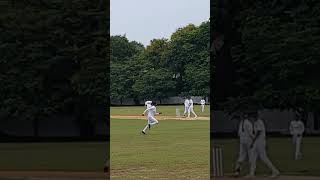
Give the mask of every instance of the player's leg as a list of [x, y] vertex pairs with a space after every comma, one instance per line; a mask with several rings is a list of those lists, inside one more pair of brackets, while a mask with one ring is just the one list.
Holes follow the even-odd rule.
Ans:
[[292, 141], [293, 147], [293, 153], [294, 151], [293, 155], [295, 160], [297, 160], [297, 152], [298, 154], [297, 149], [297, 144], [298, 140], [297, 139], [297, 135], [293, 135]]
[[204, 105], [201, 105], [201, 111], [204, 112]]
[[142, 131], [143, 134], [145, 134], [147, 129], [148, 129], [149, 125], [149, 122], [144, 128]]
[[249, 148], [248, 153], [249, 157], [250, 169], [248, 177], [254, 177], [255, 175], [256, 166], [257, 156], [256, 145], [255, 147], [255, 144], [253, 148]]
[[268, 157], [266, 151], [266, 147], [265, 142], [261, 142], [256, 145], [258, 145], [257, 148], [258, 155], [259, 157], [266, 165], [272, 172], [272, 176], [277, 176], [279, 174], [279, 170], [277, 170]]
[[241, 168], [241, 164], [246, 160], [247, 156], [248, 149], [247, 148], [247, 144], [241, 143], [240, 142], [239, 151], [239, 156], [236, 163], [235, 170], [235, 175], [239, 175]]
[[150, 126], [152, 126], [159, 123], [158, 120], [157, 120], [153, 117], [149, 117], [149, 122]]
[[190, 118], [190, 115], [191, 107], [188, 107], [187, 114], [188, 112], [188, 116], [186, 117]]
[[186, 115], [187, 111], [187, 106], [184, 106], [184, 117]]
[[191, 109], [191, 113], [193, 114], [196, 119], [197, 117], [197, 116], [195, 112], [194, 111], [193, 106]]
[[296, 142], [296, 149], [295, 158], [296, 160], [301, 159], [301, 138], [302, 140], [301, 136], [299, 137], [297, 137]]

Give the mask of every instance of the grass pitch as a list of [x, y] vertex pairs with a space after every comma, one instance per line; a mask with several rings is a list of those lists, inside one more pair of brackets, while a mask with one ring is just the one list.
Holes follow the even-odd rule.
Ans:
[[[110, 111], [111, 115], [141, 115], [145, 109], [145, 106], [121, 106], [119, 107], [111, 107]], [[162, 112], [162, 116], [176, 116], [176, 109], [178, 106], [181, 115], [183, 115], [184, 110], [184, 106], [183, 105], [173, 106], [164, 106], [160, 105], [158, 106], [157, 107], [157, 112]], [[210, 116], [210, 105], [205, 105], [205, 111], [203, 112], [201, 112], [201, 106], [199, 105], [194, 105], [194, 109], [195, 113], [199, 116], [208, 117]]]
[[[147, 135], [141, 134], [141, 131], [146, 124], [146, 120], [124, 119], [111, 119], [111, 144], [110, 148], [111, 164], [111, 178], [114, 179], [199, 179], [209, 179], [210, 142], [209, 139], [209, 121], [185, 121], [173, 120], [159, 121], [159, 124], [152, 127], [150, 131], [147, 131]], [[121, 107], [111, 108], [111, 115], [140, 115], [144, 109], [143, 105], [138, 107]], [[172, 113], [171, 116], [175, 114], [175, 106], [171, 107], [165, 106], [161, 106], [157, 109], [164, 114]]]
[[[302, 141], [302, 152], [303, 156], [302, 160], [293, 160], [293, 148], [291, 142], [291, 138], [267, 138], [267, 152], [269, 157], [272, 162], [280, 171], [282, 175], [311, 176], [320, 176], [320, 165], [319, 167], [320, 158], [319, 154], [320, 150], [320, 137], [304, 137]], [[217, 144], [223, 148], [224, 152], [224, 172], [227, 174], [232, 174], [238, 155], [239, 144], [237, 139], [217, 139], [212, 141], [213, 143]], [[257, 176], [270, 175], [269, 169], [258, 159], [257, 168]], [[248, 172], [248, 164], [245, 164], [241, 175], [246, 175]]]
[[69, 143], [0, 143], [0, 165], [1, 163], [0, 171], [73, 171], [84, 171], [101, 172], [103, 169], [104, 163], [107, 153], [107, 147], [105, 142], [97, 143], [73, 143], [67, 142]]

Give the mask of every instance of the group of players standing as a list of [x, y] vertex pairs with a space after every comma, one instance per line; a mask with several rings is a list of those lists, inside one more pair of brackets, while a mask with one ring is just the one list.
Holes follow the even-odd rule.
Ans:
[[[184, 102], [185, 109], [184, 110], [184, 114], [182, 115], [186, 116], [187, 113], [187, 117], [190, 118], [190, 117], [191, 112], [194, 116], [194, 118], [197, 118], [198, 117], [196, 113], [194, 111], [193, 104], [194, 104], [192, 99], [190, 98], [186, 98]], [[205, 104], [205, 100], [203, 99], [200, 100], [201, 108], [201, 112], [204, 112]]]
[[[147, 112], [147, 123], [146, 125], [141, 132], [143, 133], [141, 134], [146, 134], [146, 131], [151, 129], [151, 127], [159, 123], [159, 122], [155, 117], [155, 115], [160, 114], [161, 114], [161, 112], [157, 113], [156, 106], [157, 105], [155, 101], [146, 101], [145, 104], [146, 108], [142, 114], [143, 117]], [[190, 118], [190, 117], [191, 112], [194, 116], [194, 119], [198, 117], [194, 111], [193, 107], [193, 100], [190, 98], [186, 98], [184, 103], [185, 107], [184, 114], [185, 117], [187, 113], [187, 117]], [[200, 102], [201, 106], [201, 111], [204, 112], [205, 101], [203, 98]]]
[[[267, 166], [272, 172], [271, 177], [275, 177], [279, 176], [280, 172], [272, 163], [268, 157], [266, 151], [266, 130], [264, 122], [261, 118], [259, 113], [255, 112], [249, 112], [251, 113], [246, 113], [235, 116], [240, 119], [239, 127], [238, 129], [238, 133], [240, 140], [240, 144], [239, 155], [238, 159], [236, 163], [235, 172], [235, 176], [239, 176], [241, 168], [241, 164], [247, 159], [249, 160], [250, 168], [248, 177], [255, 177], [256, 164], [257, 158], [261, 159]], [[304, 125], [301, 120], [301, 116], [297, 113], [296, 118], [291, 122], [289, 127], [290, 133], [293, 137], [293, 143], [295, 150], [294, 156], [295, 160], [301, 159], [301, 151], [300, 151], [302, 135], [304, 131]]]

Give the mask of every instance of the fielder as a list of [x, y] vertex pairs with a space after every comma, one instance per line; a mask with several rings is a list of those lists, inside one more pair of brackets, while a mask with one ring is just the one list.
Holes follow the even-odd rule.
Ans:
[[238, 135], [240, 139], [239, 155], [238, 159], [236, 163], [235, 172], [235, 176], [239, 176], [241, 168], [241, 164], [246, 160], [249, 160], [250, 162], [250, 155], [252, 155], [252, 150], [250, 147], [251, 143], [252, 145], [253, 137], [253, 126], [252, 122], [248, 119], [248, 115], [246, 113], [243, 117], [241, 116], [236, 117], [240, 119], [240, 121], [238, 129]]
[[189, 107], [189, 99], [186, 98], [184, 102], [185, 109], [184, 112], [184, 117], [188, 111]]
[[272, 177], [273, 178], [279, 176], [280, 173], [278, 169], [277, 170], [269, 159], [266, 152], [266, 133], [264, 123], [259, 117], [258, 118], [256, 112], [253, 116], [255, 122], [254, 123], [254, 137], [251, 146], [250, 146], [252, 150], [251, 153], [250, 168], [250, 172], [249, 177], [254, 177], [255, 175], [256, 165], [256, 161], [258, 157], [263, 161], [272, 172], [271, 178]]
[[149, 129], [150, 131], [151, 127], [152, 126], [159, 123], [158, 120], [156, 120], [154, 116], [157, 114], [161, 114], [162, 113], [157, 113], [156, 110], [156, 102], [152, 102], [150, 107], [145, 110], [142, 114], [144, 116], [147, 111], [148, 113], [148, 114], [147, 118], [148, 122], [144, 129], [142, 131], [143, 134], [146, 134], [146, 130]]
[[190, 114], [191, 112], [194, 116], [194, 118], [197, 118], [197, 116], [195, 112], [194, 113], [193, 105], [193, 101], [190, 97], [189, 102], [188, 114], [188, 118], [190, 118]]
[[145, 101], [145, 104], [146, 108], [152, 107], [151, 106], [152, 101]]
[[202, 98], [200, 102], [201, 106], [201, 112], [204, 112], [205, 104], [205, 100], [203, 99]]
[[301, 159], [302, 155], [301, 150], [301, 146], [302, 136], [305, 129], [303, 122], [302, 122], [300, 117], [297, 114], [297, 117], [292, 121], [291, 121], [289, 129], [292, 136], [292, 141], [295, 151], [295, 152], [294, 156], [295, 160]]

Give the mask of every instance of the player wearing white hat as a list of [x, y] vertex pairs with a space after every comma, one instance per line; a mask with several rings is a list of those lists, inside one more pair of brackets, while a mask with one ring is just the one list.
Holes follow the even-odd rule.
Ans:
[[152, 107], [151, 106], [152, 101], [145, 101], [145, 104], [146, 108]]
[[302, 136], [305, 129], [304, 125], [299, 115], [297, 115], [295, 119], [292, 121], [291, 122], [289, 127], [290, 133], [292, 136], [292, 142], [294, 146], [295, 152], [294, 156], [295, 160], [301, 159], [302, 154], [301, 153], [301, 146]]
[[148, 113], [147, 118], [148, 121], [146, 126], [145, 127], [142, 131], [143, 134], [146, 134], [146, 130], [149, 128], [150, 131], [151, 127], [152, 126], [159, 123], [157, 119], [156, 120], [154, 116], [157, 114], [161, 114], [162, 113], [157, 113], [156, 110], [156, 103], [154, 102], [152, 102], [150, 107], [145, 110], [142, 114], [144, 116], [146, 112]]
[[276, 177], [280, 174], [279, 170], [275, 168], [275, 167], [269, 159], [266, 152], [266, 132], [264, 123], [260, 117], [257, 117], [257, 116], [256, 112], [253, 116], [255, 122], [254, 123], [254, 137], [252, 143], [250, 147], [252, 148], [251, 154], [250, 165], [250, 172], [249, 176], [254, 178], [256, 167], [256, 161], [258, 157], [266, 164], [269, 169], [271, 169], [272, 173], [271, 177]]

